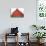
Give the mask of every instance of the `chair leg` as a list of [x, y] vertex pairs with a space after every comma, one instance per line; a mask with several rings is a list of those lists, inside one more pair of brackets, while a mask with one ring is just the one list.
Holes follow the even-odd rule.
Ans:
[[16, 39], [17, 41], [15, 46], [19, 46], [18, 43], [18, 33]]
[[17, 35], [17, 46], [18, 46], [18, 33]]

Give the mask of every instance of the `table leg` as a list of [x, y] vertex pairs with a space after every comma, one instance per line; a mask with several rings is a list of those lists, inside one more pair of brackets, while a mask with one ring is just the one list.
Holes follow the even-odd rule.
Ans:
[[17, 46], [18, 46], [18, 33], [17, 35]]
[[5, 33], [5, 46], [7, 46], [7, 35]]

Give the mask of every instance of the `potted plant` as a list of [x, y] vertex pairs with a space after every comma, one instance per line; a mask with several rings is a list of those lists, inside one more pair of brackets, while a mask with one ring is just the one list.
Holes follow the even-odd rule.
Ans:
[[37, 38], [37, 42], [40, 43], [41, 43], [40, 41], [43, 37], [46, 38], [43, 36], [46, 36], [45, 34], [46, 34], [45, 32], [35, 32], [33, 35]]

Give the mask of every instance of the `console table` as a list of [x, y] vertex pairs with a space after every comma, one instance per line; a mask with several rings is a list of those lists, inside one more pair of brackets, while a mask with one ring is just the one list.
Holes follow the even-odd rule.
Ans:
[[27, 41], [25, 42], [26, 41], [22, 42], [19, 43], [18, 38], [19, 34], [18, 36], [18, 32], [17, 34], [6, 33], [5, 36], [5, 46], [7, 46], [8, 45], [7, 38], [10, 38], [12, 36], [16, 36], [17, 39], [15, 39], [16, 41], [16, 45], [14, 46], [22, 46], [20, 45], [30, 46], [29, 37], [29, 33], [21, 33], [21, 37], [27, 36], [26, 37]]

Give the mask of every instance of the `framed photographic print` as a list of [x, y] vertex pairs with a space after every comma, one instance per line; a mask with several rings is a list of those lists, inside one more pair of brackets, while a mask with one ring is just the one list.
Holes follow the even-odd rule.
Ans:
[[11, 12], [9, 13], [11, 13], [11, 17], [24, 17], [24, 8], [11, 8]]
[[46, 25], [46, 0], [37, 0], [36, 7], [37, 11], [36, 16], [36, 24], [39, 25], [44, 25], [42, 26]]
[[46, 0], [37, 0], [37, 14], [39, 18], [45, 18], [46, 16]]

